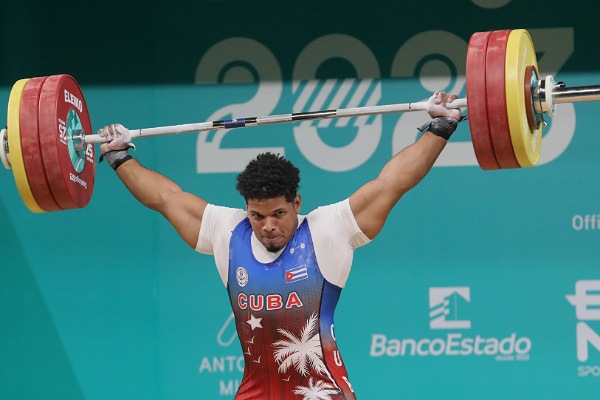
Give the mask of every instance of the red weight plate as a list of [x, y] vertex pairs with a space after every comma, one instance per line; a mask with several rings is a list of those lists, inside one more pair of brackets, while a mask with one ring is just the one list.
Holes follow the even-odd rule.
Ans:
[[508, 121], [506, 102], [505, 71], [506, 59], [506, 47], [511, 30], [493, 31], [488, 41], [488, 45], [486, 53], [486, 87], [487, 109], [487, 116], [492, 143], [497, 161], [501, 168], [521, 168], [517, 160], [514, 153]]
[[95, 175], [94, 148], [92, 144], [88, 145], [86, 150], [82, 152], [75, 151], [71, 137], [75, 130], [82, 129], [89, 134], [92, 130], [88, 110], [80, 88], [76, 81], [69, 74], [49, 76], [42, 86], [39, 104], [39, 133], [44, 167], [54, 198], [63, 209], [83, 208], [89, 203], [93, 190]]
[[30, 79], [25, 86], [22, 95], [20, 111], [21, 143], [24, 165], [28, 181], [33, 195], [38, 205], [45, 211], [57, 211], [62, 209], [53, 197], [45, 172], [42, 159], [38, 133], [38, 111], [39, 97], [42, 85], [47, 77], [40, 77]]
[[482, 169], [486, 170], [501, 169], [496, 159], [491, 139], [488, 123], [486, 93], [486, 55], [489, 38], [492, 32], [477, 32], [471, 36], [468, 46], [466, 66], [466, 93], [468, 109], [469, 122], [473, 146], [477, 160]]

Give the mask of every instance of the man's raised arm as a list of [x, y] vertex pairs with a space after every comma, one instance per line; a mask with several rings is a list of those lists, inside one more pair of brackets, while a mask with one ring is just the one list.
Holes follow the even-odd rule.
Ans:
[[134, 197], [143, 205], [162, 214], [174, 227], [182, 238], [190, 247], [195, 248], [197, 242], [203, 215], [207, 202], [199, 197], [183, 191], [176, 183], [164, 176], [143, 166], [128, 153], [127, 149], [131, 147], [129, 131], [120, 124], [113, 124], [100, 129], [97, 133], [108, 141], [100, 146], [102, 154]]
[[377, 178], [365, 184], [350, 196], [350, 205], [359, 226], [365, 235], [372, 239], [380, 232], [391, 210], [403, 195], [418, 184], [428, 173], [446, 145], [447, 141], [456, 128], [458, 122], [461, 118], [460, 110], [446, 108], [446, 104], [456, 99], [456, 95], [449, 95], [443, 92], [436, 92], [428, 101], [427, 111], [433, 119], [431, 123], [423, 129], [424, 133], [416, 142], [400, 151], [385, 164]]

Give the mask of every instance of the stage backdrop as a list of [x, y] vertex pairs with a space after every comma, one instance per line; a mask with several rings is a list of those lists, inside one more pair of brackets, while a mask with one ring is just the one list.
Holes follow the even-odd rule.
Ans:
[[[429, 176], [394, 208], [383, 231], [372, 243], [356, 252], [354, 265], [335, 318], [336, 337], [358, 399], [596, 399], [600, 388], [600, 212], [598, 102], [559, 105], [544, 132], [541, 163], [536, 168], [485, 172], [477, 166], [466, 121], [461, 124]], [[595, 19], [600, 6], [588, 3], [585, 10], [556, 1], [534, 10], [530, 3], [505, 0], [435, 1], [408, 4], [392, 1], [298, 2], [222, 1], [139, 3], [106, 2], [59, 5], [42, 2], [12, 2], [3, 6], [0, 100], [6, 105], [12, 84], [19, 78], [70, 72], [82, 85], [95, 130], [114, 121], [136, 128], [332, 108], [408, 102], [427, 98], [433, 90], [446, 90], [465, 97], [465, 59], [469, 36], [475, 31], [528, 28], [535, 43], [542, 75], [550, 74], [572, 86], [600, 84], [600, 48]], [[225, 291], [211, 257], [190, 250], [163, 218], [138, 204], [128, 193], [107, 164], [98, 164], [94, 194], [86, 209], [34, 215], [21, 202], [10, 171], [0, 171], [0, 399], [232, 399], [242, 376], [243, 360]], [[284, 154], [302, 170], [303, 212], [343, 199], [377, 174], [388, 158], [417, 139], [417, 127], [427, 120], [425, 113], [406, 113], [136, 140], [135, 158], [211, 202], [236, 207], [245, 206], [234, 187], [236, 175], [255, 154], [267, 150]]]

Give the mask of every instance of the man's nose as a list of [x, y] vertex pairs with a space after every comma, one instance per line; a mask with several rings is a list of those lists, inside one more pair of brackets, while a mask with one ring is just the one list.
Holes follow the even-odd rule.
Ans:
[[275, 219], [271, 217], [266, 217], [265, 220], [265, 224], [264, 222], [263, 229], [266, 231], [272, 231], [275, 229], [276, 223]]

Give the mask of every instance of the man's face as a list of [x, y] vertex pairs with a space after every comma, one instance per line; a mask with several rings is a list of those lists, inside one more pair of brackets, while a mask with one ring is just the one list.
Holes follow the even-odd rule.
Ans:
[[247, 213], [254, 233], [258, 239], [265, 247], [269, 252], [276, 252], [285, 247], [297, 229], [298, 223], [297, 217], [300, 211], [301, 205], [301, 198], [298, 194], [292, 202], [287, 202], [284, 196], [270, 199], [252, 200], [247, 200]]

